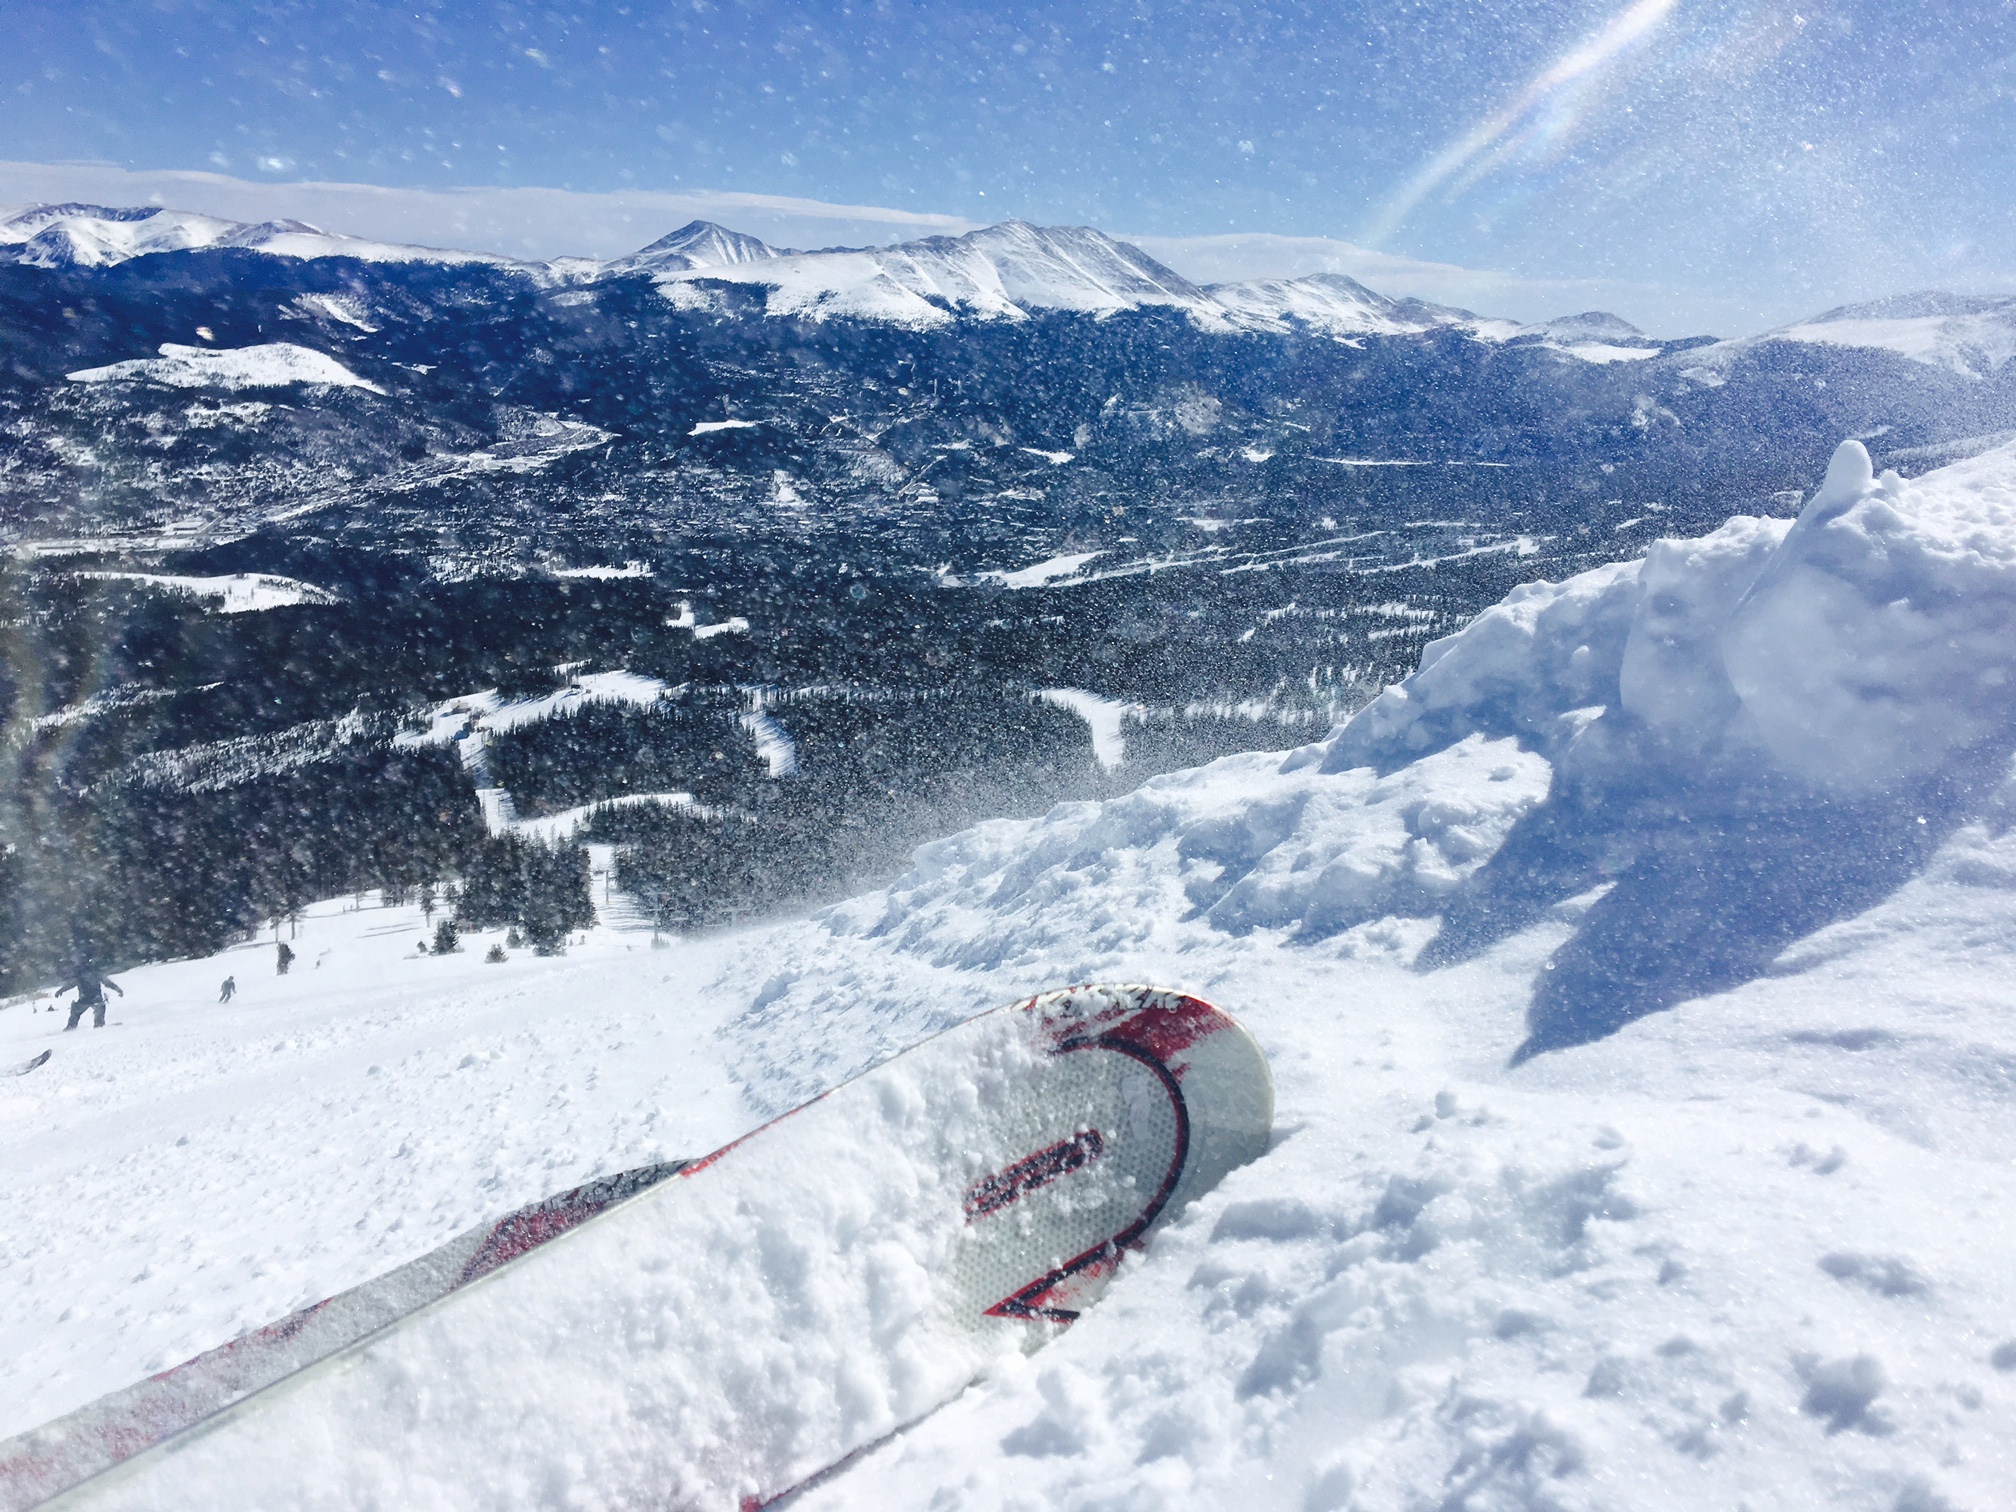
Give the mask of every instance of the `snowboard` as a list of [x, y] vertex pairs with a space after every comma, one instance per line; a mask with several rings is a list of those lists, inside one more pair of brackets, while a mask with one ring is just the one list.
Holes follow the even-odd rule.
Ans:
[[50, 1060], [52, 1051], [46, 1049], [25, 1062], [9, 1068], [8, 1074], [19, 1076], [28, 1074]]
[[1138, 986], [1086, 986], [1043, 994], [953, 1027], [699, 1160], [651, 1166], [586, 1185], [472, 1230], [429, 1255], [0, 1446], [0, 1507], [180, 1508], [193, 1505], [486, 1507], [528, 1504], [654, 1505], [737, 1512], [773, 1507], [952, 1398], [1006, 1355], [1039, 1347], [1095, 1302], [1131, 1253], [1226, 1173], [1264, 1153], [1271, 1132], [1272, 1086], [1263, 1052], [1233, 1019], [1194, 996]]

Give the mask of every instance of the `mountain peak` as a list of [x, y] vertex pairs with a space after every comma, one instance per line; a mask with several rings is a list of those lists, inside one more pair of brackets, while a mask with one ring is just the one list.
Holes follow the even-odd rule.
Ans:
[[606, 265], [609, 272], [673, 272], [758, 262], [789, 254], [783, 249], [774, 249], [756, 237], [701, 219], [696, 219], [631, 254]]

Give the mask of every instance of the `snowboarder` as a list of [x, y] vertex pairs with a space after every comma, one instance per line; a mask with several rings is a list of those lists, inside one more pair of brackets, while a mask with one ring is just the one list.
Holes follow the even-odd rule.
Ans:
[[278, 943], [277, 950], [276, 971], [278, 975], [283, 976], [287, 975], [295, 953], [285, 941]]
[[219, 1004], [228, 1004], [236, 994], [235, 977], [227, 975], [222, 984], [220, 991]]
[[123, 990], [86, 961], [78, 965], [71, 980], [58, 988], [55, 995], [75, 988], [77, 995], [65, 1027], [66, 1031], [77, 1028], [87, 1008], [93, 1010], [93, 1027], [104, 1027], [107, 1004], [104, 993], [107, 986], [123, 998]]

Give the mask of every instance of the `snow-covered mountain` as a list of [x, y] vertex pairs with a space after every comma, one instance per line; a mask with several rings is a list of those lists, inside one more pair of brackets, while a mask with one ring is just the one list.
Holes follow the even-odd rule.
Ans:
[[[0, 1434], [15, 1433], [427, 1251], [461, 1229], [598, 1174], [707, 1150], [970, 1012], [1069, 980], [1154, 980], [1199, 990], [1242, 1017], [1269, 1051], [1277, 1084], [1276, 1143], [1123, 1264], [1104, 1301], [1034, 1356], [1010, 1353], [948, 1407], [910, 1424], [917, 1261], [863, 1239], [855, 1290], [808, 1295], [739, 1358], [803, 1388], [807, 1412], [763, 1427], [816, 1459], [821, 1422], [885, 1423], [891, 1438], [803, 1496], [805, 1512], [881, 1507], [1516, 1512], [1749, 1505], [1882, 1512], [2001, 1507], [2016, 1479], [2016, 1290], [2003, 1221], [2016, 1200], [2016, 1034], [2006, 1005], [2015, 975], [2016, 449], [1912, 480], [1878, 476], [1850, 443], [1795, 522], [1749, 518], [1563, 582], [1527, 585], [1429, 654], [1416, 674], [1318, 745], [1170, 774], [1121, 797], [983, 825], [925, 847], [900, 880], [802, 920], [652, 946], [610, 906], [565, 957], [485, 962], [492, 930], [445, 957], [417, 955], [421, 910], [344, 897], [306, 909], [285, 978], [267, 941], [126, 973], [106, 1031], [64, 1035], [44, 999], [0, 1012], [0, 1067], [54, 1054], [0, 1097], [0, 1129], [25, 1159], [0, 1194], [10, 1285], [0, 1291]], [[550, 1501], [592, 1503], [606, 1455], [675, 1483], [697, 1447], [674, 1432], [587, 1432], [664, 1407], [623, 1377], [625, 1354], [692, 1346], [642, 1328], [611, 1333], [609, 1392], [557, 1403], [523, 1438]], [[416, 1486], [387, 1444], [411, 1426], [389, 1402], [360, 1442], [322, 1504], [497, 1502], [481, 1462]], [[886, 1328], [836, 1379], [804, 1321], [858, 1298]], [[789, 1299], [794, 1234], [752, 1235]], [[836, 1193], [868, 1191], [842, 1149], [830, 1164]], [[83, 1275], [119, 1277], [116, 1305], [78, 1287]]]
[[100, 267], [164, 252], [236, 247], [294, 259], [355, 258], [377, 262], [481, 262], [540, 282], [587, 283], [636, 275], [651, 276], [668, 299], [683, 309], [723, 308], [717, 284], [761, 290], [766, 315], [820, 320], [844, 319], [918, 329], [944, 328], [965, 320], [1018, 322], [1045, 310], [1108, 315], [1143, 308], [1177, 309], [1207, 332], [1313, 333], [1349, 341], [1365, 336], [1405, 336], [1449, 327], [1486, 342], [1524, 342], [1597, 363], [1658, 354], [1662, 346], [1616, 317], [1598, 312], [1530, 327], [1412, 299], [1392, 299], [1335, 273], [1198, 287], [1128, 243], [1086, 227], [1040, 227], [1013, 220], [957, 237], [935, 237], [879, 248], [792, 251], [706, 221], [694, 221], [630, 255], [603, 261], [570, 257], [546, 263], [365, 241], [291, 221], [251, 225], [173, 210], [59, 205], [33, 207], [0, 221], [0, 257], [39, 267]]
[[137, 257], [211, 248], [242, 248], [290, 258], [346, 257], [375, 262], [422, 262], [507, 265], [511, 260], [489, 254], [389, 244], [330, 232], [293, 219], [248, 224], [184, 211], [152, 207], [112, 208], [73, 203], [33, 206], [0, 219], [0, 259], [46, 268], [111, 266]]
[[766, 313], [816, 319], [847, 318], [920, 328], [946, 326], [961, 318], [1018, 321], [1041, 309], [1105, 315], [1148, 306], [1180, 308], [1202, 323], [1224, 327], [1226, 313], [1207, 293], [1130, 245], [1084, 227], [1042, 227], [1011, 221], [956, 237], [933, 237], [885, 248], [831, 250], [672, 271], [660, 276], [660, 287], [691, 308], [707, 297], [680, 285], [722, 282], [754, 285], [766, 290]]
[[2016, 356], [2016, 296], [1969, 296], [1927, 291], [1835, 308], [1806, 320], [1754, 336], [1719, 343], [1688, 354], [1688, 365], [1718, 374], [1740, 358], [1772, 344], [1794, 344], [1842, 350], [1889, 353], [1972, 380], [2001, 375]]

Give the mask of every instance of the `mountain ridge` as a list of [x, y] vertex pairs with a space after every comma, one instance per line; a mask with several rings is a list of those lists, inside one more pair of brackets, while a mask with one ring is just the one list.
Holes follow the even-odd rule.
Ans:
[[[370, 262], [489, 266], [543, 284], [592, 284], [629, 276], [648, 276], [681, 308], [725, 311], [731, 302], [715, 284], [765, 289], [764, 314], [820, 320], [853, 318], [922, 330], [966, 319], [1020, 321], [1039, 309], [1103, 315], [1147, 307], [1175, 308], [1210, 332], [1297, 332], [1337, 338], [1418, 333], [1446, 326], [1492, 342], [1529, 336], [1559, 322], [1534, 327], [1406, 297], [1391, 298], [1339, 273], [1198, 285], [1124, 240], [1089, 227], [1043, 227], [1012, 219], [957, 236], [932, 236], [882, 247], [801, 250], [771, 246], [753, 236], [698, 218], [626, 256], [528, 262], [485, 253], [377, 242], [294, 221], [246, 223], [170, 209], [63, 204], [30, 206], [0, 218], [0, 260], [47, 268], [106, 268], [143, 256], [231, 247], [298, 260], [351, 257]], [[1663, 348], [1614, 315], [1601, 317], [1634, 340]]]

